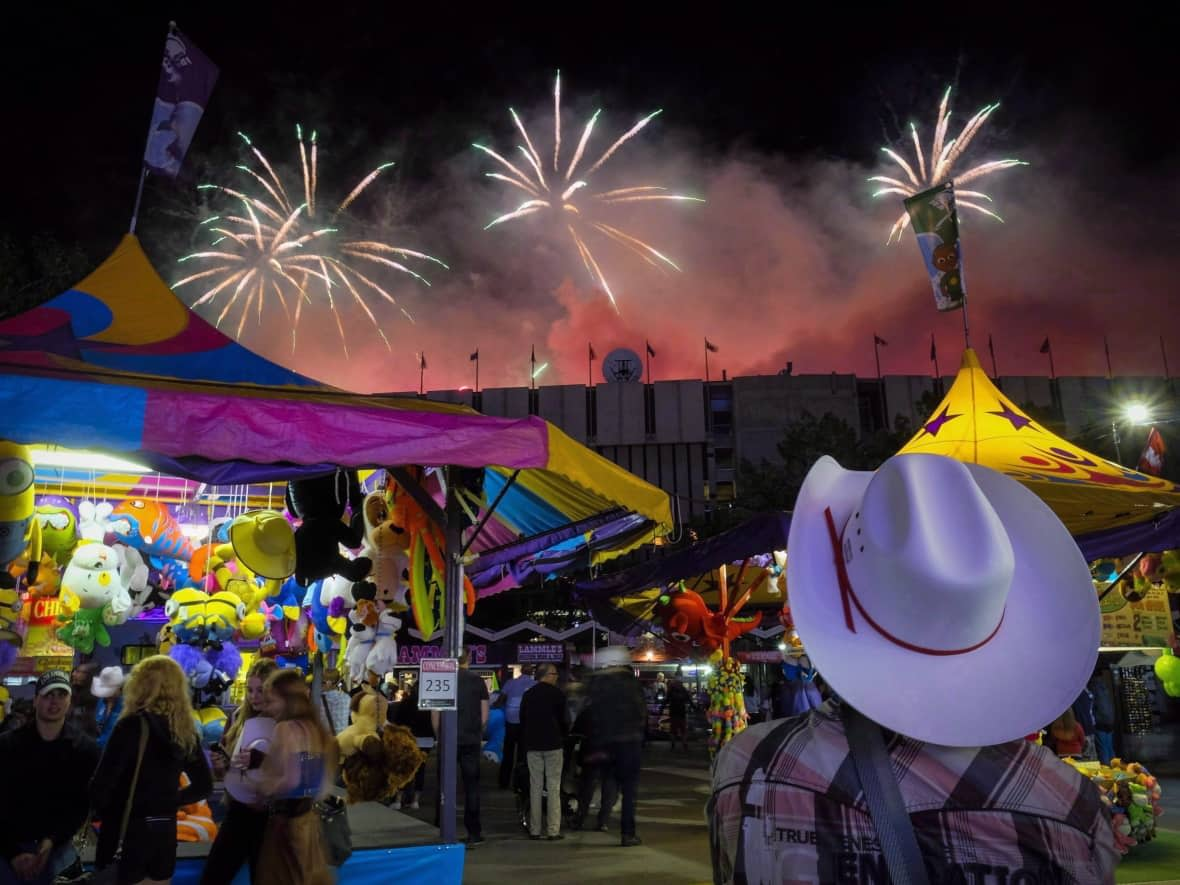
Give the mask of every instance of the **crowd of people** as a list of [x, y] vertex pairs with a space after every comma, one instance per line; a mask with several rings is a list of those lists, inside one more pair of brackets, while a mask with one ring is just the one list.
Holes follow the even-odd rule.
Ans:
[[[250, 865], [252, 881], [264, 885], [331, 882], [314, 801], [325, 794], [335, 779], [336, 744], [311, 705], [310, 689], [302, 673], [260, 659], [248, 673], [246, 695], [217, 750], [206, 755], [194, 720], [187, 677], [172, 658], [158, 655], [142, 659], [123, 680], [106, 670], [94, 676], [85, 666], [71, 676], [61, 671], [46, 671], [36, 682], [31, 716], [0, 733], [0, 758], [16, 761], [0, 777], [5, 801], [0, 803], [0, 883], [52, 883], [56, 877], [81, 871], [76, 843], [92, 822], [101, 822], [95, 854], [96, 869], [112, 868], [118, 884], [169, 882], [175, 869], [178, 808], [209, 796], [214, 785], [210, 762], [228, 782], [233, 772], [251, 791], [230, 797], [228, 813], [213, 844], [202, 882], [228, 883], [244, 863]], [[256, 717], [274, 724], [265, 740], [243, 747], [243, 737]]]

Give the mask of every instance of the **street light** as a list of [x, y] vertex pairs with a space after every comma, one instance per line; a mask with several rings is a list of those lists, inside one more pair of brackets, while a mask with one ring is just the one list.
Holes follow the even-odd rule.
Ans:
[[[1150, 412], [1148, 406], [1141, 402], [1132, 402], [1123, 407], [1123, 417], [1126, 422], [1133, 425], [1145, 424], [1149, 420]], [[1112, 420], [1112, 439], [1115, 447], [1116, 461], [1122, 466], [1119, 428], [1117, 420]]]

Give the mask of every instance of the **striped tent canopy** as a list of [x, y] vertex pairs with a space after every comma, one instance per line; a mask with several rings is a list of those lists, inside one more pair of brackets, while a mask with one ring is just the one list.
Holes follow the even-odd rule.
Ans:
[[930, 417], [899, 453], [939, 454], [986, 466], [1017, 479], [1047, 503], [1075, 536], [1088, 558], [1177, 547], [1175, 511], [1180, 504], [1180, 485], [1115, 464], [1074, 445], [1034, 421], [996, 387], [983, 370], [973, 349], [966, 349], [955, 381]]
[[[669, 496], [571, 439], [540, 417], [509, 419], [483, 416], [466, 407], [409, 398], [359, 395], [329, 387], [260, 357], [222, 334], [188, 309], [159, 277], [134, 236], [128, 234], [109, 258], [80, 284], [41, 306], [0, 322], [0, 405], [6, 417], [5, 438], [28, 445], [103, 453], [143, 466], [145, 471], [213, 486], [255, 486], [250, 496], [270, 495], [270, 485], [340, 467], [453, 466], [484, 469], [483, 495], [466, 505], [477, 518], [503, 489], [496, 511], [470, 549], [490, 559], [470, 562], [471, 574], [492, 591], [509, 588], [540, 569], [527, 565], [541, 561], [581, 565], [613, 558], [672, 530]], [[122, 482], [151, 487], [152, 475], [136, 477], [121, 473]]]

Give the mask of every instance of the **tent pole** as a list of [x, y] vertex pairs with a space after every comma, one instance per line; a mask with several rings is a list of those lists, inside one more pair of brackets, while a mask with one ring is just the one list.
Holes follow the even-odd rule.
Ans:
[[[458, 477], [451, 468], [447, 468], [445, 543], [445, 616], [443, 648], [446, 657], [457, 658], [462, 652], [465, 614], [463, 585], [462, 544], [462, 511], [458, 493]], [[458, 713], [454, 710], [441, 712], [441, 741], [439, 761], [441, 795], [440, 810], [440, 840], [445, 843], [456, 842], [456, 786]]]

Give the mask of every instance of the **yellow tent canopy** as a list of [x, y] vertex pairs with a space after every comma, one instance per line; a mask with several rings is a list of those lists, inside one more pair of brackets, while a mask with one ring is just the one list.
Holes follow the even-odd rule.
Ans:
[[1109, 462], [1061, 438], [1034, 421], [996, 387], [983, 370], [973, 349], [965, 349], [956, 379], [932, 415], [898, 454], [925, 453], [943, 455], [986, 466], [1015, 478], [1044, 500], [1075, 536], [1144, 522], [1180, 505], [1180, 485]]

